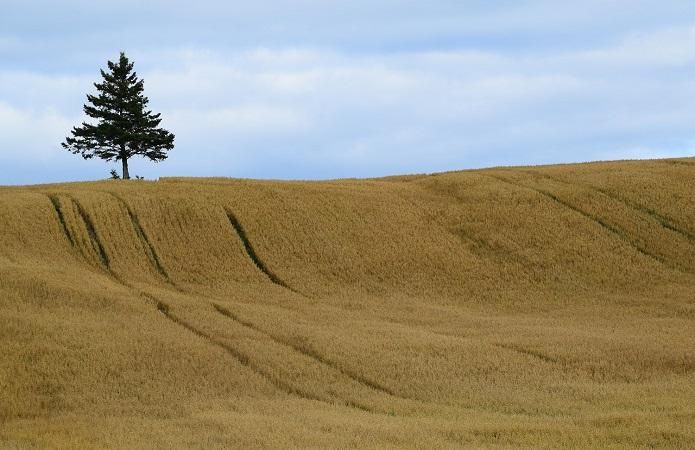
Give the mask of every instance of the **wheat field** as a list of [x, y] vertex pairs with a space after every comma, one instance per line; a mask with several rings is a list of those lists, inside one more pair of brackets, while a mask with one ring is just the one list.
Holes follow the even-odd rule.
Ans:
[[664, 160], [492, 169], [376, 179], [299, 182], [179, 178], [128, 182], [112, 181], [0, 188], [0, 448], [9, 448], [555, 448], [695, 448], [695, 159]]

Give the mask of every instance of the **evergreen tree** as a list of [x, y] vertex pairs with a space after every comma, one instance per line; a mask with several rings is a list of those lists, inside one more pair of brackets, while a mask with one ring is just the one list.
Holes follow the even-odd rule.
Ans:
[[148, 98], [143, 95], [145, 81], [138, 78], [132, 64], [122, 51], [118, 63], [108, 62], [109, 73], [101, 70], [103, 82], [94, 84], [99, 95], [87, 95], [88, 104], [83, 105], [85, 114], [95, 120], [96, 124], [83, 122], [81, 126], [72, 128], [71, 137], [66, 137], [63, 147], [74, 154], [79, 154], [87, 160], [96, 156], [107, 161], [122, 161], [122, 179], [129, 179], [128, 160], [134, 156], [141, 156], [156, 162], [166, 159], [168, 151], [174, 148], [174, 135], [168, 131], [158, 127], [161, 121], [160, 114], [154, 114], [146, 108], [149, 102]]

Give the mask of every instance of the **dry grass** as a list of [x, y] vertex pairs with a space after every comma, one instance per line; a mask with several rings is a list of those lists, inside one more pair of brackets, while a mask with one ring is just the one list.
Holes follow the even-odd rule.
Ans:
[[525, 447], [534, 448], [691, 448], [695, 440], [695, 160], [676, 160], [497, 169], [359, 181], [283, 182], [212, 179], [164, 179], [157, 182], [99, 182], [0, 189], [0, 447], [17, 448], [232, 448], [393, 448]]

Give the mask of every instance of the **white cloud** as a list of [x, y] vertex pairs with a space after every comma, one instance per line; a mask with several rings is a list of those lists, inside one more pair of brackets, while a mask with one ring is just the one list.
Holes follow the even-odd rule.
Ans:
[[[408, 49], [384, 53], [345, 51], [306, 46], [264, 47], [221, 51], [196, 47], [132, 53], [155, 111], [163, 113], [164, 125], [177, 134], [177, 146], [170, 165], [156, 167], [157, 173], [173, 170], [243, 176], [294, 177], [305, 178], [429, 171], [504, 163], [530, 163], [675, 154], [693, 140], [695, 125], [695, 80], [690, 79], [695, 61], [695, 28], [689, 26], [630, 33], [610, 45], [536, 52], [516, 52], [503, 48], [485, 48], [422, 50]], [[88, 73], [57, 75], [0, 70], [0, 157], [27, 151], [47, 159], [71, 127], [78, 122], [85, 92], [91, 92], [98, 73], [96, 67]]]
[[85, 99], [86, 92], [95, 90], [91, 84], [94, 80], [93, 76], [55, 75], [50, 75], [37, 72], [10, 70], [0, 71], [0, 100], [22, 107], [45, 108], [62, 108], [76, 103], [79, 107]]
[[595, 68], [617, 68], [626, 72], [629, 66], [632, 70], [637, 68], [650, 69], [660, 69], [691, 65], [695, 60], [695, 26], [685, 28], [660, 30], [647, 33], [633, 33], [628, 35], [617, 45], [607, 48], [596, 49], [584, 52], [565, 58], [565, 62], [574, 63], [584, 62]]
[[199, 134], [212, 132], [218, 135], [223, 135], [232, 133], [239, 134], [278, 134], [305, 131], [309, 129], [311, 124], [308, 118], [303, 116], [302, 112], [287, 108], [258, 104], [252, 104], [226, 108], [204, 110], [178, 109], [170, 110], [167, 114], [167, 125], [178, 131], [183, 131], [192, 136]]
[[0, 157], [4, 160], [17, 161], [30, 159], [37, 161], [48, 161], [56, 157], [61, 142], [74, 122], [69, 118], [51, 109], [39, 111], [24, 109], [19, 109], [10, 105], [0, 103]]

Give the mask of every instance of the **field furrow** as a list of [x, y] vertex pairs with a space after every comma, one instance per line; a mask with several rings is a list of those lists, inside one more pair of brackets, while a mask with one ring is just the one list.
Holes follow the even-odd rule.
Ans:
[[594, 217], [611, 226], [634, 246], [649, 254], [668, 267], [689, 274], [695, 273], [695, 246], [687, 231], [678, 227], [648, 208], [637, 207], [632, 203], [612, 194], [608, 190], [586, 185], [582, 183], [570, 182], [545, 174], [534, 171], [524, 171], [539, 181], [547, 185], [546, 189], [551, 189], [556, 193], [563, 193], [569, 189], [573, 194], [573, 204], [578, 205]]
[[70, 233], [63, 214], [61, 207], [59, 198], [55, 195], [48, 195], [49, 198], [55, 210], [56, 214], [64, 232], [65, 237], [69, 242], [71, 246], [75, 245], [74, 241]]
[[537, 187], [532, 184], [522, 182], [514, 181], [499, 175], [493, 174], [486, 174], [489, 176], [503, 182], [518, 186], [518, 187], [532, 190], [552, 200], [558, 204], [573, 211], [598, 225], [618, 239], [629, 245], [636, 251], [662, 265], [671, 269], [690, 274], [694, 273], [692, 268], [681, 265], [678, 260], [673, 261], [663, 255], [656, 252], [649, 248], [640, 237], [630, 233], [626, 228], [621, 226], [613, 220], [608, 219], [604, 216], [595, 214], [588, 209], [583, 208], [561, 196], [557, 191], [552, 191], [546, 188]]
[[93, 223], [87, 212], [75, 198], [70, 198], [77, 211], [88, 233], [89, 238], [95, 248], [98, 252], [100, 262], [107, 271], [110, 271], [110, 261], [104, 247]]
[[326, 400], [297, 388], [273, 376], [273, 375], [259, 367], [248, 355], [225, 343], [218, 341], [211, 336], [174, 314], [169, 306], [165, 303], [150, 296], [147, 297], [156, 302], [158, 311], [162, 313], [169, 320], [205, 340], [212, 345], [220, 347], [242, 364], [262, 376], [279, 389], [289, 394], [298, 396], [307, 400], [322, 401]]
[[110, 194], [125, 208], [133, 228], [142, 244], [146, 254], [152, 266], [168, 284], [173, 284], [168, 273], [162, 264], [156, 250], [152, 244], [145, 231], [142, 227], [138, 218], [126, 201], [119, 196], [111, 192]]
[[[297, 356], [304, 356], [299, 352], [287, 354], [287, 346], [271, 340], [275, 344], [279, 344], [286, 348], [278, 350], [265, 346], [265, 351], [275, 355], [273, 359], [269, 359], [252, 346], [243, 343], [249, 338], [235, 338], [222, 330], [226, 327], [220, 326], [216, 327], [207, 322], [206, 327], [217, 328], [217, 331], [208, 332], [193, 324], [190, 320], [186, 320], [174, 313], [169, 305], [154, 298], [149, 294], [145, 295], [156, 302], [158, 310], [173, 322], [207, 341], [212, 345], [222, 348], [239, 362], [264, 378], [281, 391], [306, 400], [317, 401], [332, 405], [344, 406], [372, 413], [386, 413], [377, 407], [369, 405], [368, 396], [360, 395], [347, 395], [343, 393], [353, 391], [354, 387], [346, 386], [342, 389], [336, 387], [341, 383], [322, 377]], [[319, 379], [330, 383], [331, 388], [327, 389], [323, 387], [317, 390], [311, 389]], [[245, 325], [241, 326], [252, 329], [253, 333], [266, 334]], [[293, 372], [292, 366], [296, 367], [303, 367], [300, 372]], [[284, 361], [287, 368], [279, 365]], [[326, 370], [320, 372], [326, 377]], [[335, 379], [335, 374], [329, 377]], [[231, 318], [225, 313], [224, 317]]]
[[226, 209], [225, 212], [228, 219], [237, 236], [241, 241], [248, 256], [255, 266], [272, 282], [279, 286], [287, 289], [295, 293], [303, 295], [293, 288], [289, 286], [273, 272], [268, 267], [255, 251], [243, 227], [237, 218], [230, 210]]
[[222, 315], [248, 328], [265, 335], [278, 344], [283, 345], [316, 361], [317, 362], [337, 371], [356, 382], [361, 384], [370, 389], [381, 392], [390, 396], [400, 397], [390, 389], [374, 381], [361, 376], [343, 368], [339, 365], [316, 352], [308, 348], [299, 346], [287, 340], [272, 334], [260, 328], [247, 320], [242, 320], [228, 309], [223, 307], [216, 303], [213, 303], [214, 308]]

